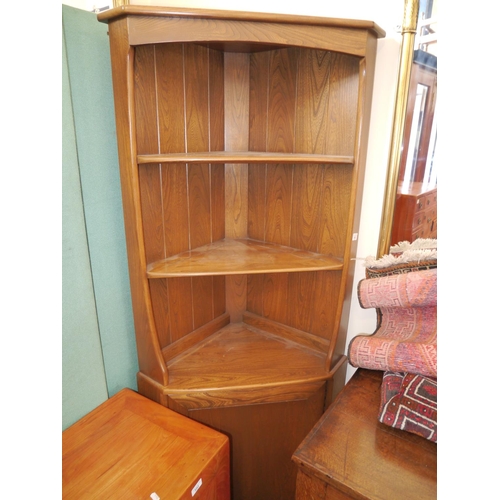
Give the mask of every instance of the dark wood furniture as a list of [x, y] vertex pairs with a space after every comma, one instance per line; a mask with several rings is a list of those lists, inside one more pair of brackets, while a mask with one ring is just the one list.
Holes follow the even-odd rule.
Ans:
[[437, 182], [434, 175], [427, 171], [428, 163], [432, 163], [432, 171], [436, 169], [434, 154], [435, 142], [433, 132], [437, 93], [437, 57], [416, 49], [412, 67], [408, 93], [408, 99], [397, 191], [391, 237], [391, 246], [403, 241], [413, 241], [418, 238], [437, 238]]
[[62, 495], [65, 500], [104, 500], [134, 498], [140, 499], [165, 500], [197, 499], [202, 500], [230, 500], [230, 477], [229, 440], [226, 436], [166, 408], [128, 389], [123, 389], [62, 433]]
[[407, 241], [411, 242], [419, 238], [437, 238], [437, 187], [429, 189], [421, 182], [414, 182], [408, 187], [404, 188], [401, 182], [398, 188], [394, 217], [393, 230], [391, 238], [391, 244], [394, 245], [402, 241]]
[[344, 386], [346, 328], [356, 249], [354, 234], [358, 231], [377, 38], [385, 34], [374, 22], [225, 11], [127, 6], [100, 13], [99, 20], [109, 24], [116, 120], [130, 276], [139, 363], [138, 388], [141, 393], [166, 406], [230, 435], [232, 450], [232, 479], [234, 499], [293, 499], [296, 471], [289, 457], [332, 400], [336, 385]]
[[377, 419], [379, 407], [382, 372], [358, 369], [341, 393], [294, 453], [293, 460], [298, 466], [296, 500], [342, 500], [347, 499], [370, 500], [428, 500], [437, 498], [437, 445], [419, 436], [379, 423]]

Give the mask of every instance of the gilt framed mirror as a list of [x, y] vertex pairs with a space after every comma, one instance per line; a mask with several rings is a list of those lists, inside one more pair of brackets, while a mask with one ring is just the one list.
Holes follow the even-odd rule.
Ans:
[[402, 40], [398, 80], [391, 141], [377, 255], [379, 257], [389, 252], [391, 246], [403, 241], [413, 241], [418, 238], [437, 238], [437, 166], [436, 161], [437, 139], [437, 0], [405, 0], [402, 28]]

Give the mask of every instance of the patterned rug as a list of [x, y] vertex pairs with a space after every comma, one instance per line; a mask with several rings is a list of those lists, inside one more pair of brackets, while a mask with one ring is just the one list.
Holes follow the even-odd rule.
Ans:
[[419, 239], [412, 243], [402, 242], [391, 248], [390, 254], [378, 259], [366, 258], [366, 278], [358, 284], [358, 298], [362, 308], [375, 308], [377, 313], [377, 326], [374, 334], [357, 336], [351, 342], [348, 349], [348, 359], [352, 366], [384, 371], [379, 412], [379, 421], [386, 425], [416, 434], [437, 443], [437, 240]]
[[381, 402], [379, 412], [379, 421], [389, 426], [410, 432], [421, 436], [433, 442], [437, 442], [437, 380], [419, 375], [402, 373], [386, 372], [383, 377], [381, 392]]
[[384, 371], [407, 372], [437, 378], [437, 268], [408, 273], [384, 276], [362, 280], [358, 287], [358, 298], [362, 308], [377, 308], [378, 322], [376, 331], [371, 335], [359, 335], [352, 340], [348, 350], [349, 361], [352, 366]]

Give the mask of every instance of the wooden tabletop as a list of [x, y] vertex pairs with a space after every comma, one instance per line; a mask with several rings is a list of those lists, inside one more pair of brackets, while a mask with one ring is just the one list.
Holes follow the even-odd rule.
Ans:
[[327, 484], [327, 488], [341, 492], [341, 498], [373, 499], [382, 500], [418, 500], [435, 499], [437, 495], [437, 448], [436, 444], [416, 435], [379, 423], [377, 418], [379, 409], [382, 372], [358, 369], [345, 388], [294, 453], [293, 460], [307, 475], [313, 477], [312, 485], [315, 480]]
[[215, 488], [220, 498], [229, 500], [229, 441], [227, 437], [199, 423], [178, 414], [128, 389], [124, 389], [111, 398], [63, 432], [62, 439], [62, 486], [64, 499], [92, 499], [157, 498], [174, 500], [195, 497], [200, 499], [213, 498]]

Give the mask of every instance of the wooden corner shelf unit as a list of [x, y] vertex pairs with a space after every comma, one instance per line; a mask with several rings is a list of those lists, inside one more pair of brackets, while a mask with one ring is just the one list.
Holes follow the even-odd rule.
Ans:
[[143, 395], [231, 436], [233, 499], [293, 499], [296, 473], [290, 456], [333, 399], [333, 378], [345, 368], [345, 334], [355, 252], [354, 234], [358, 229], [377, 39], [385, 34], [374, 22], [298, 16], [158, 7], [121, 6], [99, 14], [99, 20], [109, 25], [116, 121], [131, 287], [139, 363], [138, 388]]

